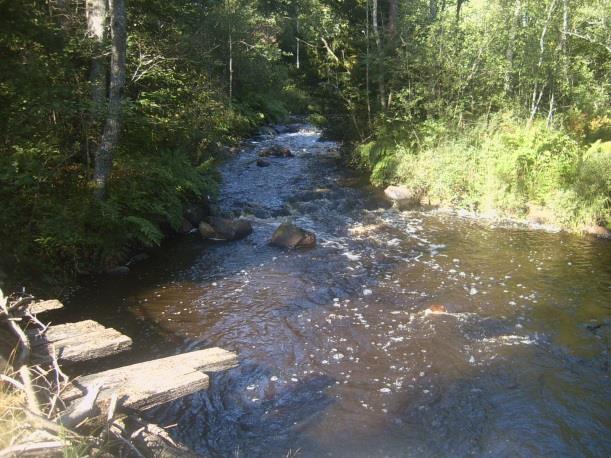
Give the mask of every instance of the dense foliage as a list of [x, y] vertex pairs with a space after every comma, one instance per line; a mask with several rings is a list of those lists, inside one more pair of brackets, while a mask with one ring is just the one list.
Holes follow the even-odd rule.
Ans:
[[355, 163], [371, 171], [374, 184], [397, 182], [409, 185], [437, 204], [522, 216], [535, 212], [541, 220], [577, 230], [592, 224], [611, 225], [611, 142], [611, 2], [607, 0], [420, 0], [407, 2], [395, 0], [348, 0], [341, 2], [307, 0], [301, 16], [301, 32], [308, 55], [306, 72], [317, 75], [322, 113], [316, 117], [340, 138], [358, 143], [353, 155]]
[[[4, 1], [0, 2], [0, 173], [0, 241], [6, 273], [41, 275], [48, 278], [103, 269], [119, 263], [136, 247], [158, 244], [167, 228], [179, 228], [186, 205], [216, 191], [213, 161], [220, 147], [234, 142], [261, 123], [283, 117], [287, 112], [281, 94], [292, 95], [286, 69], [275, 41], [280, 29], [276, 22], [259, 12], [257, 2], [239, 0], [217, 1], [192, 1], [130, 0], [127, 4], [127, 48], [126, 83], [122, 105], [122, 125], [120, 141], [114, 152], [108, 199], [94, 199], [91, 186], [94, 155], [104, 122], [105, 110], [97, 110], [92, 100], [93, 84], [90, 75], [93, 58], [108, 59], [110, 44], [108, 38], [100, 49], [87, 33], [85, 1]], [[231, 89], [228, 63], [232, 59]]]
[[[95, 92], [112, 86], [115, 40], [95, 41], [88, 15], [92, 4], [108, 4], [107, 0], [0, 0], [0, 200], [2, 204], [0, 239], [5, 271], [51, 276], [101, 270], [122, 261], [134, 247], [158, 244], [166, 231], [180, 226], [185, 207], [217, 189], [214, 173], [215, 153], [262, 123], [281, 119], [289, 112], [310, 112], [312, 120], [325, 126], [328, 133], [352, 144], [352, 163], [367, 169], [376, 184], [403, 183], [420, 192], [429, 202], [518, 216], [536, 213], [540, 219], [574, 229], [593, 224], [611, 225], [611, 64], [611, 0], [226, 0], [131, 0], [127, 1], [125, 85], [122, 89], [120, 138], [113, 150], [107, 195], [94, 197], [92, 179], [107, 115]], [[92, 76], [98, 63], [104, 63], [111, 82], [102, 73]]]

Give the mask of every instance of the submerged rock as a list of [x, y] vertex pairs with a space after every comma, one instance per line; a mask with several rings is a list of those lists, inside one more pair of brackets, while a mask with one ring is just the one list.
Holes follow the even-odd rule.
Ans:
[[286, 147], [278, 145], [273, 146], [262, 150], [259, 154], [260, 157], [292, 157], [294, 156], [290, 149]]
[[266, 126], [264, 126], [259, 129], [259, 135], [263, 137], [273, 137], [277, 135], [278, 133], [274, 127]]
[[271, 165], [271, 164], [269, 161], [261, 159], [259, 159], [256, 161], [256, 165], [259, 167], [267, 167]]
[[409, 188], [405, 186], [391, 186], [393, 185], [387, 187], [384, 191], [384, 193], [388, 199], [389, 199], [401, 210], [416, 206], [420, 204], [421, 193]]
[[310, 248], [316, 246], [316, 237], [314, 233], [300, 228], [290, 223], [284, 223], [278, 227], [272, 236], [270, 243], [271, 245], [289, 249], [298, 248]]
[[425, 314], [442, 314], [447, 313], [447, 309], [444, 305], [440, 304], [434, 304], [430, 306], [425, 310]]
[[118, 276], [125, 275], [129, 274], [130, 270], [131, 269], [127, 266], [117, 266], [107, 270], [106, 273], [109, 275], [114, 275]]

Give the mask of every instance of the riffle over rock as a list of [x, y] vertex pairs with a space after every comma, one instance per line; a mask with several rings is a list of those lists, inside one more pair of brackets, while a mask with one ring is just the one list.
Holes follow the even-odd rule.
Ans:
[[290, 149], [286, 147], [278, 145], [274, 145], [261, 151], [259, 154], [260, 157], [271, 157], [269, 156], [278, 157], [292, 157], [294, 156]]

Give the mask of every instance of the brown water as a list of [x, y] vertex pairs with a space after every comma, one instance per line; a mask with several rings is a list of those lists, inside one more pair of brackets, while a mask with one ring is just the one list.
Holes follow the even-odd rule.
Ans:
[[[334, 143], [320, 141], [317, 131], [304, 125], [299, 132], [254, 144], [221, 168], [225, 183], [221, 197], [224, 211], [250, 215], [255, 232], [246, 240], [230, 243], [203, 242], [196, 235], [169, 243], [125, 278], [99, 280], [73, 297], [69, 313], [96, 318], [134, 337], [135, 351], [113, 364], [219, 345], [240, 355], [240, 367], [213, 377], [210, 391], [194, 395], [151, 413], [178, 437], [194, 449], [213, 456], [334, 456], [343, 457], [454, 456], [609, 456], [611, 452], [611, 386], [609, 382], [609, 338], [611, 334], [611, 243], [514, 227], [494, 228], [466, 218], [422, 212], [399, 212], [387, 208], [382, 199], [339, 166]], [[317, 249], [288, 252], [266, 245], [275, 227], [287, 218], [318, 234]], [[262, 169], [254, 164], [258, 149], [274, 141], [291, 147], [298, 157], [270, 159], [272, 166]], [[424, 310], [437, 303], [446, 305], [448, 314], [426, 315]]]

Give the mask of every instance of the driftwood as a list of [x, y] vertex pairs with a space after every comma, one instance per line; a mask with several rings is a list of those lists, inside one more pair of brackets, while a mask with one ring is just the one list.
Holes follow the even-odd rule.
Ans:
[[32, 344], [32, 358], [34, 362], [47, 364], [53, 361], [52, 354], [56, 352], [57, 360], [64, 365], [102, 358], [128, 350], [132, 344], [132, 339], [111, 328], [107, 328], [91, 319], [79, 322], [50, 326], [41, 334], [36, 328], [27, 332], [28, 336]]
[[130, 441], [136, 445], [143, 455], [149, 458], [194, 458], [199, 456], [180, 443], [175, 442], [165, 430], [157, 425], [146, 422], [139, 418], [133, 417], [127, 419], [129, 429], [133, 431], [130, 436]]
[[0, 451], [0, 458], [11, 457], [19, 457], [34, 456], [38, 457], [45, 456], [63, 456], [62, 450], [66, 444], [64, 441], [58, 440], [52, 440], [54, 441], [37, 442], [33, 442], [14, 445]]
[[210, 348], [136, 364], [76, 378], [68, 388], [63, 392], [62, 397], [66, 402], [79, 398], [87, 393], [87, 387], [103, 385], [97, 400], [97, 404], [103, 414], [108, 410], [112, 394], [116, 393], [122, 407], [138, 410], [145, 410], [154, 407], [207, 388], [209, 383], [209, 378], [204, 372], [215, 372], [237, 367], [237, 354], [218, 348]]

